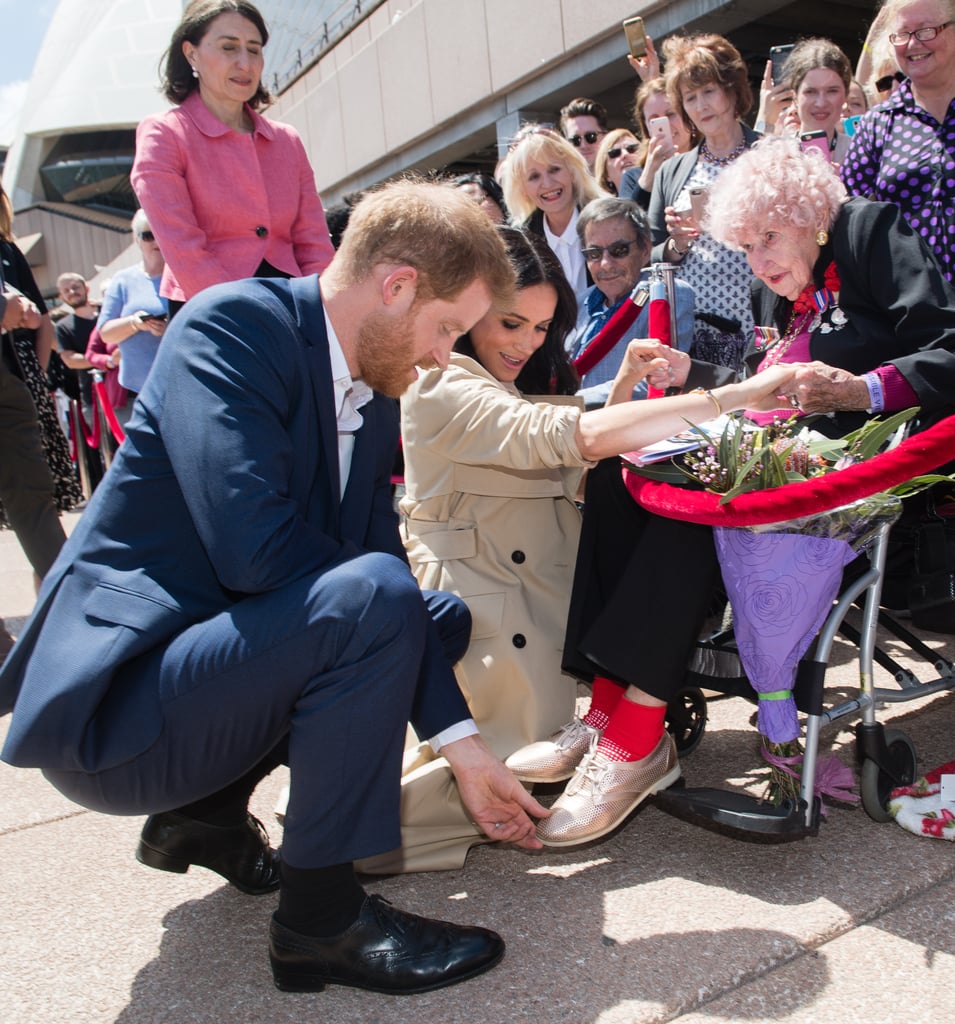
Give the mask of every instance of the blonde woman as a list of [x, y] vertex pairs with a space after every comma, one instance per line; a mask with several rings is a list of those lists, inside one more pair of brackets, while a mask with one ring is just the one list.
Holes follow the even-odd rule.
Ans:
[[543, 237], [558, 259], [575, 294], [592, 284], [580, 246], [576, 228], [578, 212], [591, 200], [606, 194], [590, 174], [587, 164], [580, 152], [556, 132], [541, 125], [527, 125], [518, 134], [502, 167], [502, 183], [505, 199], [513, 224]]

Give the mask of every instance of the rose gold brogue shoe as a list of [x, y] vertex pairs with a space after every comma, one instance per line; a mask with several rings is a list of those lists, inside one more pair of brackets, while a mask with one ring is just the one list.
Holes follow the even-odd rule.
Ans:
[[573, 846], [599, 838], [614, 830], [647, 797], [669, 787], [680, 777], [681, 771], [675, 746], [670, 734], [665, 732], [651, 754], [635, 762], [612, 761], [596, 749], [583, 759], [565, 790], [552, 807], [552, 815], [537, 825], [537, 837], [548, 847]]
[[520, 781], [535, 783], [548, 783], [564, 781], [571, 778], [584, 756], [593, 750], [602, 732], [584, 722], [577, 716], [546, 740], [530, 744], [513, 753], [505, 760], [505, 764]]

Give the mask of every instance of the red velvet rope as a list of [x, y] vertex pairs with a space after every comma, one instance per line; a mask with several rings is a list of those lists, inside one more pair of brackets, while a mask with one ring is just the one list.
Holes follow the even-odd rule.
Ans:
[[615, 346], [634, 322], [643, 308], [643, 303], [636, 303], [631, 295], [621, 304], [587, 347], [574, 361], [574, 367], [581, 378], [597, 365]]
[[96, 381], [94, 380], [93, 387], [111, 432], [117, 443], [121, 444], [125, 438], [124, 432], [116, 417], [115, 413], [106, 392], [105, 384], [102, 380]]
[[83, 415], [81, 403], [74, 399], [70, 401], [74, 405], [76, 412], [76, 418], [80, 425], [86, 443], [89, 448], [98, 449], [100, 441], [100, 425], [98, 416], [94, 414], [92, 429], [87, 423]]
[[668, 518], [705, 525], [730, 527], [764, 525], [827, 511], [859, 500], [932, 471], [955, 458], [955, 415], [901, 442], [897, 447], [839, 471], [773, 488], [741, 494], [725, 505], [719, 505], [720, 495], [707, 491], [693, 490], [649, 479], [625, 467], [623, 471], [625, 483], [633, 498], [648, 511]]

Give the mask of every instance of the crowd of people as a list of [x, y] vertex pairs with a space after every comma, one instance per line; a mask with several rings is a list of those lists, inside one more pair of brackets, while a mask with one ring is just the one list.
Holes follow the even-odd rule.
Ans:
[[[54, 327], [11, 235], [9, 203], [0, 219], [3, 271], [2, 425], [20, 460], [0, 470], [0, 500], [42, 584], [35, 612], [0, 670], [0, 712], [13, 711], [3, 759], [39, 769], [74, 802], [111, 814], [147, 814], [136, 856], [167, 872], [206, 866], [249, 895], [280, 892], [268, 943], [279, 988], [315, 992], [329, 982], [404, 994], [456, 983], [494, 966], [505, 949], [495, 932], [416, 917], [366, 893], [356, 875], [459, 868], [476, 842], [508, 842], [530, 850], [587, 843], [615, 831], [644, 800], [680, 778], [679, 757], [664, 720], [720, 580], [712, 529], [647, 513], [628, 492], [618, 457], [694, 423], [735, 411], [755, 422], [815, 415], [814, 426], [837, 437], [878, 413], [918, 407], [917, 430], [955, 412], [955, 0], [886, 0], [869, 49], [892, 56], [858, 81], [844, 52], [824, 37], [799, 40], [780, 69], [767, 62], [757, 99], [741, 52], [720, 34], [674, 35], [631, 63], [638, 78], [630, 122], [615, 126], [600, 102], [575, 97], [552, 124], [525, 124], [496, 170], [431, 181], [392, 181], [325, 213], [301, 138], [262, 114], [266, 22], [249, 0], [192, 0], [173, 34], [162, 72], [170, 109], [139, 125], [132, 183], [141, 206], [130, 225], [141, 261], [113, 277], [97, 310], [80, 275], [62, 274], [59, 295], [71, 312]], [[127, 437], [66, 544], [55, 513], [78, 501], [64, 437], [43, 379], [55, 344], [79, 404], [90, 407], [87, 368], [101, 369]], [[291, 775], [281, 853], [247, 807], [257, 783], [283, 763]], [[647, 299], [667, 264], [671, 324], [661, 341]], [[533, 798], [533, 783], [568, 783], [550, 809]], [[396, 509], [391, 479], [401, 438], [405, 485]], [[586, 713], [575, 711], [580, 682], [593, 693]]]

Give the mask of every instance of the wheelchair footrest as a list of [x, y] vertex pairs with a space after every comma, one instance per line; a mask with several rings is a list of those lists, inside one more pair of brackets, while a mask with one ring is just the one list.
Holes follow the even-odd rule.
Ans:
[[797, 804], [787, 800], [778, 807], [763, 801], [747, 793], [713, 788], [684, 788], [676, 786], [659, 793], [652, 799], [660, 809], [690, 823], [716, 831], [736, 839], [764, 843], [778, 843], [794, 841], [819, 832], [820, 800], [814, 797], [810, 822], [807, 826], [807, 803], [801, 799]]

